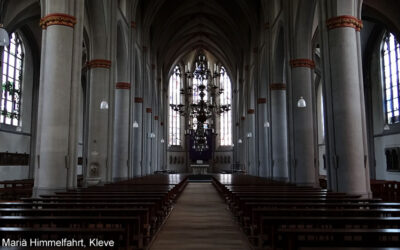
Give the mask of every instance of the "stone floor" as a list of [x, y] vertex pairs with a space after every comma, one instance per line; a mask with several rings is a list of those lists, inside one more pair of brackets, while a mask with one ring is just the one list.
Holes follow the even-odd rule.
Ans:
[[177, 250], [181, 249], [190, 250], [203, 249], [212, 250], [227, 249], [231, 250], [238, 249], [242, 250], [251, 249], [246, 237], [241, 231], [239, 227], [234, 221], [230, 212], [225, 204], [211, 183], [189, 183], [180, 197], [172, 212], [150, 248], [152, 250]]

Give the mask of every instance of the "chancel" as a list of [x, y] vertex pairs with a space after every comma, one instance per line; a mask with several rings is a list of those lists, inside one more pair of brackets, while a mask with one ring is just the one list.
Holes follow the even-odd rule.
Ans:
[[52, 247], [136, 249], [391, 249], [400, 247], [400, 75], [400, 2], [394, 0], [58, 0], [0, 0], [0, 235], [3, 247]]

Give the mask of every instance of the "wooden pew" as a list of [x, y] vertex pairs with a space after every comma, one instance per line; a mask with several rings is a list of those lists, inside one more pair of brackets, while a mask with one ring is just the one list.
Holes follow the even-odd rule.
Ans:
[[400, 229], [396, 228], [396, 229], [389, 228], [389, 229], [334, 229], [312, 229], [314, 228], [294, 229], [286, 228], [284, 229], [279, 229], [278, 232], [282, 238], [281, 242], [287, 244], [283, 244], [282, 249], [292, 250], [307, 246], [318, 247], [318, 246], [349, 247], [394, 247], [398, 248], [400, 244]]
[[259, 247], [271, 245], [274, 249], [279, 245], [283, 245], [282, 240], [284, 240], [278, 232], [282, 229], [299, 229], [300, 233], [304, 229], [369, 229], [392, 228], [398, 228], [400, 225], [400, 217], [334, 217], [312, 216], [307, 216], [303, 217], [299, 216], [263, 216], [261, 219], [261, 226], [259, 242]]
[[[75, 234], [77, 230], [69, 227], [77, 226], [83, 229], [81, 237], [86, 237], [85, 228], [89, 226], [100, 225], [103, 229], [95, 228], [100, 238], [107, 232], [102, 230], [106, 227], [111, 228], [117, 227], [115, 238], [122, 243], [120, 249], [132, 249], [145, 248], [170, 211], [173, 203], [187, 184], [187, 176], [181, 175], [168, 176], [164, 175], [159, 175], [136, 178], [113, 184], [65, 191], [39, 198], [23, 198], [21, 202], [10, 202], [0, 203], [0, 225], [9, 236], [27, 236], [32, 230], [33, 221], [39, 230], [40, 237], [49, 237], [43, 230], [50, 229], [60, 236]], [[134, 231], [134, 236], [131, 240], [127, 239], [127, 231]], [[124, 223], [125, 218], [133, 218], [131, 220], [127, 219]], [[115, 218], [115, 223], [110, 219]]]
[[[293, 184], [281, 183], [274, 181], [241, 175], [229, 177], [223, 176], [214, 176], [213, 184], [227, 202], [244, 229], [249, 235], [249, 239], [259, 247], [270, 249], [298, 249], [298, 247], [325, 247], [329, 246], [346, 247], [364, 247], [368, 246], [383, 247], [400, 246], [400, 203], [391, 203], [383, 202], [379, 199], [363, 199], [356, 195], [330, 192], [324, 189], [308, 187], [297, 187]], [[370, 240], [370, 244], [359, 243], [358, 238]], [[367, 238], [372, 233], [376, 233], [377, 237]], [[322, 240], [327, 239], [337, 239], [333, 245], [330, 240]], [[289, 240], [289, 245], [284, 243]], [[314, 241], [313, 237], [318, 237]], [[353, 239], [349, 241], [349, 237]]]
[[0, 216], [0, 227], [11, 227], [34, 228], [42, 229], [45, 228], [60, 228], [83, 229], [83, 230], [90, 229], [123, 229], [124, 233], [122, 241], [125, 242], [124, 247], [137, 249], [143, 248], [143, 242], [144, 235], [140, 228], [141, 222], [139, 216]]
[[[127, 245], [127, 242], [124, 242], [125, 230], [122, 228], [66, 228], [55, 227], [53, 228], [47, 227], [41, 228], [31, 227], [0, 227], [0, 238], [7, 239], [12, 239], [16, 240], [21, 239], [36, 239], [48, 241], [53, 240], [58, 240], [63, 238], [72, 239], [83, 239], [87, 246], [90, 239], [100, 239], [106, 241], [112, 241], [115, 243], [115, 247], [112, 249], [136, 249]], [[98, 250], [102, 248], [97, 247]], [[55, 247], [54, 249], [59, 249]]]
[[16, 200], [22, 197], [30, 197], [32, 194], [33, 183], [33, 179], [24, 179], [22, 180], [14, 180], [0, 181], [0, 199], [3, 200]]

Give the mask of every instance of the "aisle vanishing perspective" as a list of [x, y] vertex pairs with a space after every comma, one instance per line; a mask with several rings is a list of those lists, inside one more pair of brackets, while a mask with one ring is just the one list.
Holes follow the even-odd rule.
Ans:
[[150, 250], [154, 250], [203, 249], [213, 250], [220, 249], [239, 249], [241, 250], [250, 249], [246, 236], [241, 232], [239, 226], [235, 223], [229, 210], [227, 210], [226, 205], [211, 183], [189, 183], [178, 200], [173, 211], [158, 235]]

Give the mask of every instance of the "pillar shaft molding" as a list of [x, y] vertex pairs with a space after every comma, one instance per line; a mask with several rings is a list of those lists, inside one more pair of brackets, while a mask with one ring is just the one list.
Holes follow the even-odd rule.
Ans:
[[271, 91], [275, 91], [286, 90], [286, 84], [282, 83], [271, 83], [270, 85], [270, 89]]
[[131, 86], [132, 85], [128, 82], [117, 82], [116, 85], [116, 89], [127, 90], [129, 90]]
[[42, 29], [47, 29], [48, 26], [55, 25], [59, 25], [71, 27], [73, 28], [74, 26], [77, 22], [75, 17], [67, 14], [59, 13], [54, 13], [52, 14], [46, 15], [46, 16], [40, 19], [40, 21], [39, 25], [40, 25]]
[[101, 68], [110, 69], [111, 67], [111, 62], [110, 60], [102, 59], [94, 59], [90, 61], [86, 63], [86, 65], [88, 69], [97, 68]]
[[313, 69], [315, 68], [315, 64], [313, 60], [301, 58], [299, 59], [294, 59], [290, 60], [290, 64], [292, 68], [306, 67], [307, 68]]
[[339, 16], [331, 18], [326, 21], [326, 23], [328, 30], [330, 30], [340, 28], [353, 28], [357, 31], [360, 31], [363, 27], [363, 25], [362, 20], [359, 19], [355, 17], [347, 15], [343, 15], [345, 16]]

